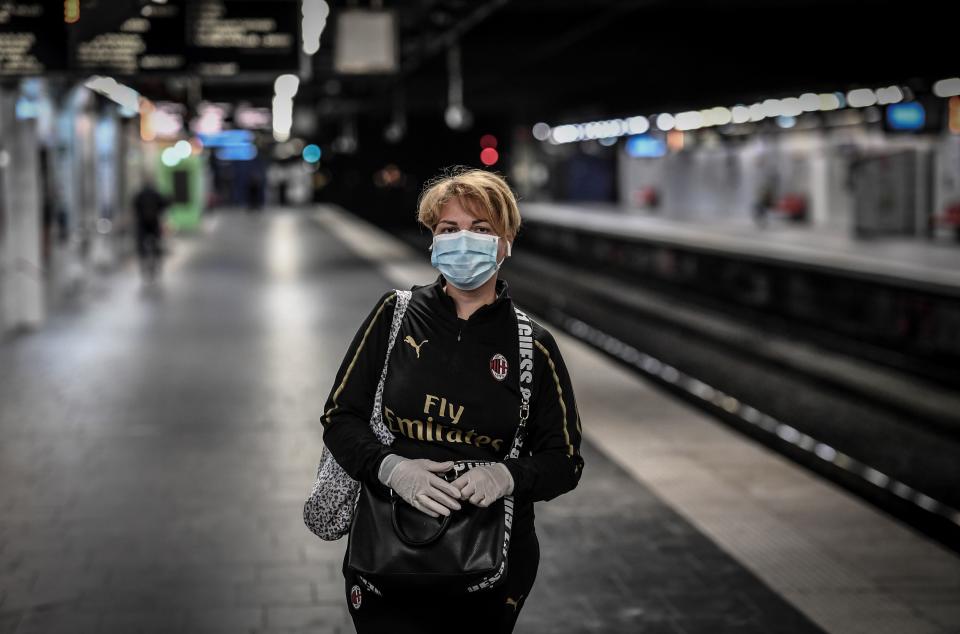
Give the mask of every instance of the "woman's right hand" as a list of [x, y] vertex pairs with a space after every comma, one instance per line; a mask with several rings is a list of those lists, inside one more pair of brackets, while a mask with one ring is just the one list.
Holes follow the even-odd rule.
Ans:
[[[457, 501], [461, 496], [459, 489], [435, 474], [450, 470], [454, 465], [453, 461], [439, 462], [426, 459], [408, 459], [392, 454], [384, 459], [382, 482], [409, 504], [418, 510], [432, 517], [447, 516], [453, 511], [462, 508]], [[387, 461], [397, 462], [391, 466]]]

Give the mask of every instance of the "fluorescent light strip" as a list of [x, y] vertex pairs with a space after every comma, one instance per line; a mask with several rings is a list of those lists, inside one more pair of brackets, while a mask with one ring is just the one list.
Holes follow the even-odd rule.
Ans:
[[93, 76], [84, 81], [84, 86], [113, 101], [128, 111], [135, 112], [139, 111], [141, 95], [135, 90], [124, 84], [117, 82], [114, 78], [105, 76]]
[[946, 505], [802, 432], [791, 426], [740, 401], [736, 397], [727, 394], [655, 358], [584, 322], [556, 310], [560, 323], [568, 333], [601, 349], [648, 375], [681, 389], [693, 396], [783, 440], [880, 488], [885, 489], [928, 512], [938, 515], [960, 527], [960, 511]]
[[955, 77], [951, 78], [945, 79], [939, 81], [934, 84], [933, 91], [936, 96], [943, 98], [947, 98], [960, 95], [960, 77]]
[[[552, 127], [542, 121], [533, 127], [533, 135], [537, 140], [558, 144], [595, 140], [617, 138], [621, 136], [643, 134], [649, 130], [651, 121], [655, 122], [657, 128], [664, 132], [672, 130], [687, 131], [731, 124], [755, 123], [769, 118], [781, 121], [781, 117], [795, 118], [803, 113], [894, 104], [910, 99], [901, 87], [895, 85], [876, 89], [863, 88], [852, 90], [846, 93], [840, 92], [815, 94], [807, 93], [795, 98], [769, 99], [751, 105], [737, 104], [731, 108], [719, 107], [673, 114], [665, 112], [648, 117], [636, 116], [620, 119], [560, 125]], [[960, 95], [960, 78], [951, 78], [937, 81], [933, 87], [934, 95], [944, 98]]]
[[276, 78], [274, 84], [275, 94], [272, 101], [272, 111], [273, 133], [274, 139], [278, 142], [284, 142], [289, 140], [292, 126], [293, 98], [297, 93], [300, 83], [299, 76], [291, 74], [283, 74]]
[[303, 0], [301, 5], [302, 23], [302, 44], [304, 53], [311, 55], [315, 54], [320, 48], [320, 38], [326, 26], [330, 11], [328, 3], [324, 0]]

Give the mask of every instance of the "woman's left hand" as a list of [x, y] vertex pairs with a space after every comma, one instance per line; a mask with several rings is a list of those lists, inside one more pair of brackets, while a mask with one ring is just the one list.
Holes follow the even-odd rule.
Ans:
[[452, 482], [453, 486], [460, 489], [462, 498], [477, 506], [487, 507], [502, 497], [511, 494], [514, 484], [512, 476], [506, 466], [502, 462], [497, 464], [481, 466], [471, 469]]

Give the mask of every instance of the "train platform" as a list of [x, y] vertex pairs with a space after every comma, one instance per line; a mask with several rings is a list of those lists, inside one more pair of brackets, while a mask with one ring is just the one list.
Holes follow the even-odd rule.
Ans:
[[557, 226], [584, 232], [659, 244], [724, 256], [731, 256], [882, 283], [918, 288], [956, 296], [960, 295], [960, 248], [955, 244], [894, 237], [854, 238], [847, 229], [843, 231], [794, 225], [787, 222], [769, 222], [764, 228], [748, 222], [685, 222], [655, 216], [639, 210], [627, 210], [610, 205], [586, 205], [529, 202], [521, 204], [525, 222]]
[[[305, 528], [300, 514], [321, 453], [320, 414], [348, 340], [382, 291], [435, 280], [428, 256], [332, 206], [309, 210], [269, 209], [260, 215], [226, 211], [207, 217], [199, 234], [177, 239], [161, 283], [144, 288], [132, 266], [100, 282], [85, 299], [54, 317], [44, 329], [0, 344], [0, 634], [351, 632], [340, 568], [345, 542], [323, 543]], [[517, 632], [936, 634], [960, 634], [960, 557], [688, 405], [679, 402], [588, 346], [552, 328], [571, 373], [584, 430], [585, 475], [576, 491], [537, 507], [541, 562], [538, 580], [518, 622]], [[509, 261], [501, 274], [510, 282]]]

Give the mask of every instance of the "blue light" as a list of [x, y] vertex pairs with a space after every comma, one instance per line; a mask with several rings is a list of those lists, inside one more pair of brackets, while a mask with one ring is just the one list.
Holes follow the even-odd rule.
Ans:
[[625, 146], [627, 154], [634, 158], [657, 158], [665, 156], [667, 152], [667, 148], [666, 144], [663, 140], [647, 135], [636, 135], [628, 138]]
[[37, 101], [26, 96], [22, 96], [17, 99], [15, 110], [15, 115], [16, 119], [36, 119], [39, 115], [39, 105]]
[[229, 130], [224, 130], [218, 133], [207, 134], [203, 133], [198, 135], [204, 147], [219, 148], [223, 148], [235, 146], [246, 146], [252, 143], [254, 136], [251, 131], [242, 129], [233, 129]]
[[917, 102], [907, 102], [887, 106], [886, 113], [887, 123], [891, 129], [907, 131], [921, 130], [925, 124], [925, 110], [921, 103]]
[[796, 126], [797, 121], [796, 117], [787, 115], [784, 115], [777, 117], [776, 122], [779, 127], [784, 129], [788, 129], [792, 128]]
[[321, 149], [315, 144], [310, 144], [305, 146], [302, 152], [303, 160], [309, 163], [317, 163], [320, 159], [322, 155]]
[[218, 159], [226, 161], [246, 161], [254, 159], [257, 155], [257, 147], [251, 144], [239, 145], [240, 144], [221, 147], [215, 152]]

